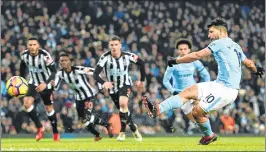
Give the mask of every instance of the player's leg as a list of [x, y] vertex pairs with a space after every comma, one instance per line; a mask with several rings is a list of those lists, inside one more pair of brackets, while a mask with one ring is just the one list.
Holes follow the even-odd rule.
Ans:
[[[138, 130], [137, 126], [133, 121], [132, 116], [132, 112], [130, 112], [128, 107], [129, 99], [131, 93], [131, 89], [130, 86], [124, 86], [119, 92], [119, 97], [120, 115], [121, 123], [123, 123], [123, 127], [126, 127], [126, 124], [128, 124], [132, 132], [135, 139], [135, 140], [140, 141], [142, 141], [142, 137]], [[126, 128], [121, 128], [121, 132], [125, 131]]]
[[[121, 112], [119, 112], [121, 127], [121, 129], [119, 134], [117, 138], [118, 141], [124, 141], [125, 139], [125, 133], [126, 127], [126, 123], [123, 123], [121, 118], [125, 117], [124, 116]], [[119, 94], [117, 93], [113, 93], [115, 94], [110, 94], [111, 97], [116, 107], [116, 108], [120, 110], [119, 98]]]
[[212, 142], [217, 140], [217, 136], [212, 132], [210, 122], [208, 118], [206, 116], [210, 111], [214, 111], [224, 107], [225, 106], [234, 102], [238, 94], [238, 90], [225, 87], [224, 85], [219, 83], [213, 82], [203, 83], [197, 84], [199, 89], [199, 96], [200, 102], [193, 109], [192, 114], [197, 123], [198, 127], [204, 135], [199, 142], [199, 144], [206, 145], [207, 145]]
[[107, 128], [109, 137], [112, 138], [113, 136], [112, 131], [111, 124], [106, 121], [104, 121], [104, 120], [100, 118], [101, 117], [97, 115], [93, 112], [94, 102], [93, 103], [94, 99], [92, 98], [85, 100], [84, 105], [85, 113], [86, 121], [87, 121], [86, 123], [90, 124], [94, 124], [101, 125]]
[[202, 144], [205, 145], [209, 144], [209, 143], [217, 140], [217, 137], [212, 131], [209, 119], [206, 116], [207, 113], [199, 106], [199, 104], [193, 108], [192, 114], [194, 118], [196, 121], [196, 125], [200, 131], [203, 135], [203, 136], [199, 142], [198, 144]]
[[196, 122], [192, 114], [192, 111], [195, 106], [195, 105], [199, 103], [199, 101], [198, 101], [191, 100], [187, 102], [181, 107], [181, 109], [184, 113], [187, 118], [194, 123], [195, 122]]
[[137, 129], [136, 124], [134, 124], [132, 116], [132, 112], [130, 112], [130, 110], [128, 108], [128, 103], [130, 99], [131, 89], [131, 87], [127, 86], [126, 86], [122, 88], [119, 93], [119, 97], [123, 96], [126, 97], [127, 97], [127, 103], [125, 103], [128, 111], [128, 115], [127, 119], [126, 124], [128, 124], [132, 132], [136, 132]]
[[179, 95], [172, 96], [168, 98], [159, 104], [155, 104], [154, 106], [153, 102], [146, 96], [143, 96], [142, 102], [148, 111], [149, 116], [153, 118], [154, 118], [162, 113], [166, 112], [169, 110], [178, 108], [182, 107], [184, 103], [191, 99], [196, 100], [197, 100], [198, 94], [198, 89], [197, 85], [192, 85], [192, 86], [187, 88], [178, 94]]
[[50, 121], [52, 127], [53, 133], [53, 137], [54, 141], [58, 141], [60, 140], [60, 136], [57, 128], [57, 120], [56, 113], [53, 106], [53, 97], [52, 90], [44, 90], [44, 91], [40, 93], [40, 94], [45, 106], [47, 116]]
[[29, 84], [29, 88], [28, 92], [23, 99], [24, 107], [25, 111], [29, 114], [28, 115], [32, 120], [35, 124], [37, 128], [36, 139], [38, 141], [43, 137], [44, 133], [44, 129], [38, 117], [37, 110], [36, 112], [36, 107], [34, 105], [34, 98], [36, 95], [35, 87], [36, 86]]
[[95, 137], [94, 140], [97, 141], [101, 140], [103, 138], [99, 135], [101, 134], [95, 129], [95, 117], [92, 113], [93, 106], [93, 102], [92, 102], [89, 100], [82, 100], [83, 104], [80, 104], [80, 109], [85, 113], [83, 114], [85, 118], [84, 124], [87, 130], [92, 133]]
[[197, 126], [196, 122], [192, 114], [192, 111], [195, 106], [195, 105], [199, 103], [199, 101], [189, 100], [191, 101], [186, 102], [181, 108], [182, 112], [184, 115], [183, 119], [185, 120], [185, 126], [186, 124], [185, 132], [187, 133], [189, 126], [189, 121], [191, 121]]

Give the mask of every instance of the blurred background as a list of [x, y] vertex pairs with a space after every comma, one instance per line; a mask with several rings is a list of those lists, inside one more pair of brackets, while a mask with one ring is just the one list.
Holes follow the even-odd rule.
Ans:
[[[33, 36], [38, 37], [41, 46], [51, 54], [55, 61], [58, 69], [60, 68], [58, 64], [59, 52], [65, 51], [75, 58], [74, 64], [86, 66], [94, 68], [100, 56], [108, 50], [108, 38], [114, 34], [122, 38], [123, 50], [135, 53], [145, 61], [145, 69], [147, 74], [146, 85], [146, 90], [157, 103], [171, 96], [170, 92], [166, 90], [162, 83], [162, 79], [166, 68], [166, 60], [168, 56], [175, 56], [174, 42], [179, 38], [189, 38], [193, 44], [192, 50], [196, 51], [207, 46], [210, 42], [207, 36], [208, 32], [206, 26], [208, 22], [217, 17], [223, 17], [228, 21], [230, 37], [240, 44], [246, 56], [251, 59], [259, 66], [265, 65], [265, 13], [265, 1], [261, 0], [251, 1], [247, 0], [229, 1], [166, 1], [90, 1], [31, 1], [24, 0], [20, 1], [2, 1], [1, 30], [1, 41], [2, 45], [1, 52], [1, 118], [2, 133], [7, 135], [24, 134], [32, 134], [36, 133], [36, 128], [23, 109], [22, 99], [10, 98], [7, 93], [5, 86], [6, 80], [15, 75], [19, 75], [20, 53], [26, 49], [26, 39]], [[265, 117], [264, 100], [265, 86], [264, 77], [260, 78], [254, 75], [243, 66], [243, 73], [241, 87], [238, 97], [234, 103], [209, 115], [214, 133], [230, 135], [235, 134], [242, 134], [265, 135]], [[54, 104], [58, 120], [58, 128], [60, 133], [82, 133], [87, 132], [78, 120], [72, 91], [63, 83], [59, 90], [54, 92]], [[151, 135], [170, 132], [166, 126], [157, 119], [153, 120], [148, 117], [144, 108], [140, 103], [141, 96], [134, 88], [130, 101], [130, 107], [135, 122], [139, 127], [140, 133]], [[118, 112], [107, 92], [99, 90], [95, 111], [105, 119], [110, 119], [115, 125], [115, 133], [119, 132]], [[161, 117], [178, 130], [173, 134], [180, 134], [191, 135], [199, 133], [193, 124], [186, 121], [181, 110], [170, 111]], [[41, 120], [47, 132], [51, 132], [51, 127], [43, 105], [37, 96], [36, 102]], [[212, 56], [201, 60], [210, 73], [212, 81], [216, 79], [217, 70], [216, 63]], [[134, 82], [140, 77], [138, 68], [133, 64], [130, 74]], [[91, 85], [97, 88], [93, 79], [90, 78]], [[106, 132], [103, 127], [97, 126], [102, 132]], [[199, 79], [196, 72], [195, 79]]]

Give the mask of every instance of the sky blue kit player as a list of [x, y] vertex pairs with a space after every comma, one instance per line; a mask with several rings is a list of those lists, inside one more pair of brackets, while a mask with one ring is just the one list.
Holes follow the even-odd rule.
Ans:
[[209, 112], [218, 110], [234, 102], [238, 95], [238, 91], [240, 87], [241, 75], [241, 64], [243, 64], [251, 71], [256, 75], [262, 77], [265, 71], [262, 67], [256, 66], [252, 60], [247, 59], [242, 50], [240, 46], [230, 38], [228, 36], [228, 29], [227, 24], [225, 20], [221, 18], [216, 18], [207, 26], [209, 30], [208, 37], [213, 41], [207, 47], [199, 51], [190, 53], [180, 58], [172, 59], [168, 60], [168, 65], [172, 66], [176, 64], [190, 63], [205, 57], [213, 55], [218, 65], [218, 72], [217, 79], [213, 81], [207, 82], [198, 83], [189, 87], [182, 91], [177, 95], [171, 97], [165, 100], [159, 104], [154, 104], [144, 95], [143, 100], [144, 105], [148, 111], [149, 116], [153, 118], [171, 109], [182, 107], [184, 104], [192, 99], [195, 100], [199, 100], [199, 103], [193, 107], [192, 114], [198, 125], [199, 130], [202, 132], [203, 136], [198, 144], [206, 145], [217, 140], [217, 134], [213, 133], [211, 127], [210, 122], [207, 116]]
[[[199, 60], [190, 63], [186, 63], [175, 65], [171, 66], [173, 67], [168, 66], [164, 75], [163, 82], [164, 85], [167, 89], [169, 91], [174, 95], [176, 95], [183, 90], [188, 87], [191, 86], [196, 83], [196, 81], [194, 77], [195, 72], [197, 71], [200, 77], [200, 82], [206, 82], [210, 81], [210, 76], [207, 70]], [[178, 56], [178, 58], [183, 56], [186, 55], [191, 52], [192, 45], [190, 41], [187, 39], [182, 38], [177, 40], [175, 44], [176, 52]], [[191, 100], [183, 105], [181, 108], [183, 112], [182, 114], [183, 118], [185, 121], [185, 128], [184, 130], [186, 134], [188, 132], [189, 124], [189, 120], [190, 120], [195, 123], [195, 121], [191, 113], [192, 110], [194, 105], [195, 104], [193, 100]], [[163, 125], [168, 124], [165, 122], [161, 124]], [[165, 128], [171, 128], [171, 124], [169, 124], [170, 126]], [[170, 82], [171, 79], [171, 84]]]
[[[205, 82], [210, 81], [210, 76], [208, 72], [201, 62], [198, 60], [195, 61], [190, 63], [186, 63], [175, 65], [172, 66], [174, 67], [167, 67], [167, 69], [164, 76], [163, 81], [164, 86], [173, 94], [183, 91], [185, 88], [190, 86], [196, 83], [194, 76], [195, 71], [199, 72], [200, 78], [200, 82]], [[173, 79], [171, 85], [170, 81], [171, 77]]]

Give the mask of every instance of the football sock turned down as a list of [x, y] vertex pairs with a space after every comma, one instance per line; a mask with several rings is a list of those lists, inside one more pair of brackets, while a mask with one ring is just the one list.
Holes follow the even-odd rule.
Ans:
[[36, 109], [34, 105], [31, 105], [31, 107], [25, 111], [29, 114], [28, 115], [32, 120], [35, 124], [37, 128], [41, 128], [42, 126], [42, 124], [41, 124], [39, 119], [37, 113]]
[[50, 120], [53, 131], [53, 133], [58, 133], [57, 126], [57, 122], [56, 113], [54, 109], [49, 113], [47, 113], [48, 117], [49, 121]]
[[174, 95], [176, 96], [173, 96], [165, 100], [161, 103], [160, 102], [159, 107], [160, 113], [168, 112], [167, 111], [169, 110], [179, 108], [183, 105], [183, 101], [181, 99], [179, 95]]

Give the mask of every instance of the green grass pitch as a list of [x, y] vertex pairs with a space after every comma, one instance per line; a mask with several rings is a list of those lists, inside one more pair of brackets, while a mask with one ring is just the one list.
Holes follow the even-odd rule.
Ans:
[[1, 145], [2, 151], [127, 151], [131, 150], [138, 151], [265, 151], [265, 137], [219, 137], [217, 141], [208, 145], [196, 145], [201, 137], [144, 137], [142, 142], [137, 142], [131, 137], [127, 137], [124, 142], [120, 142], [116, 141], [116, 138], [112, 138], [104, 137], [100, 142], [94, 142], [92, 137], [87, 138], [64, 138], [59, 142], [53, 142], [51, 138], [45, 138], [38, 142], [35, 141], [34, 138], [1, 138]]

